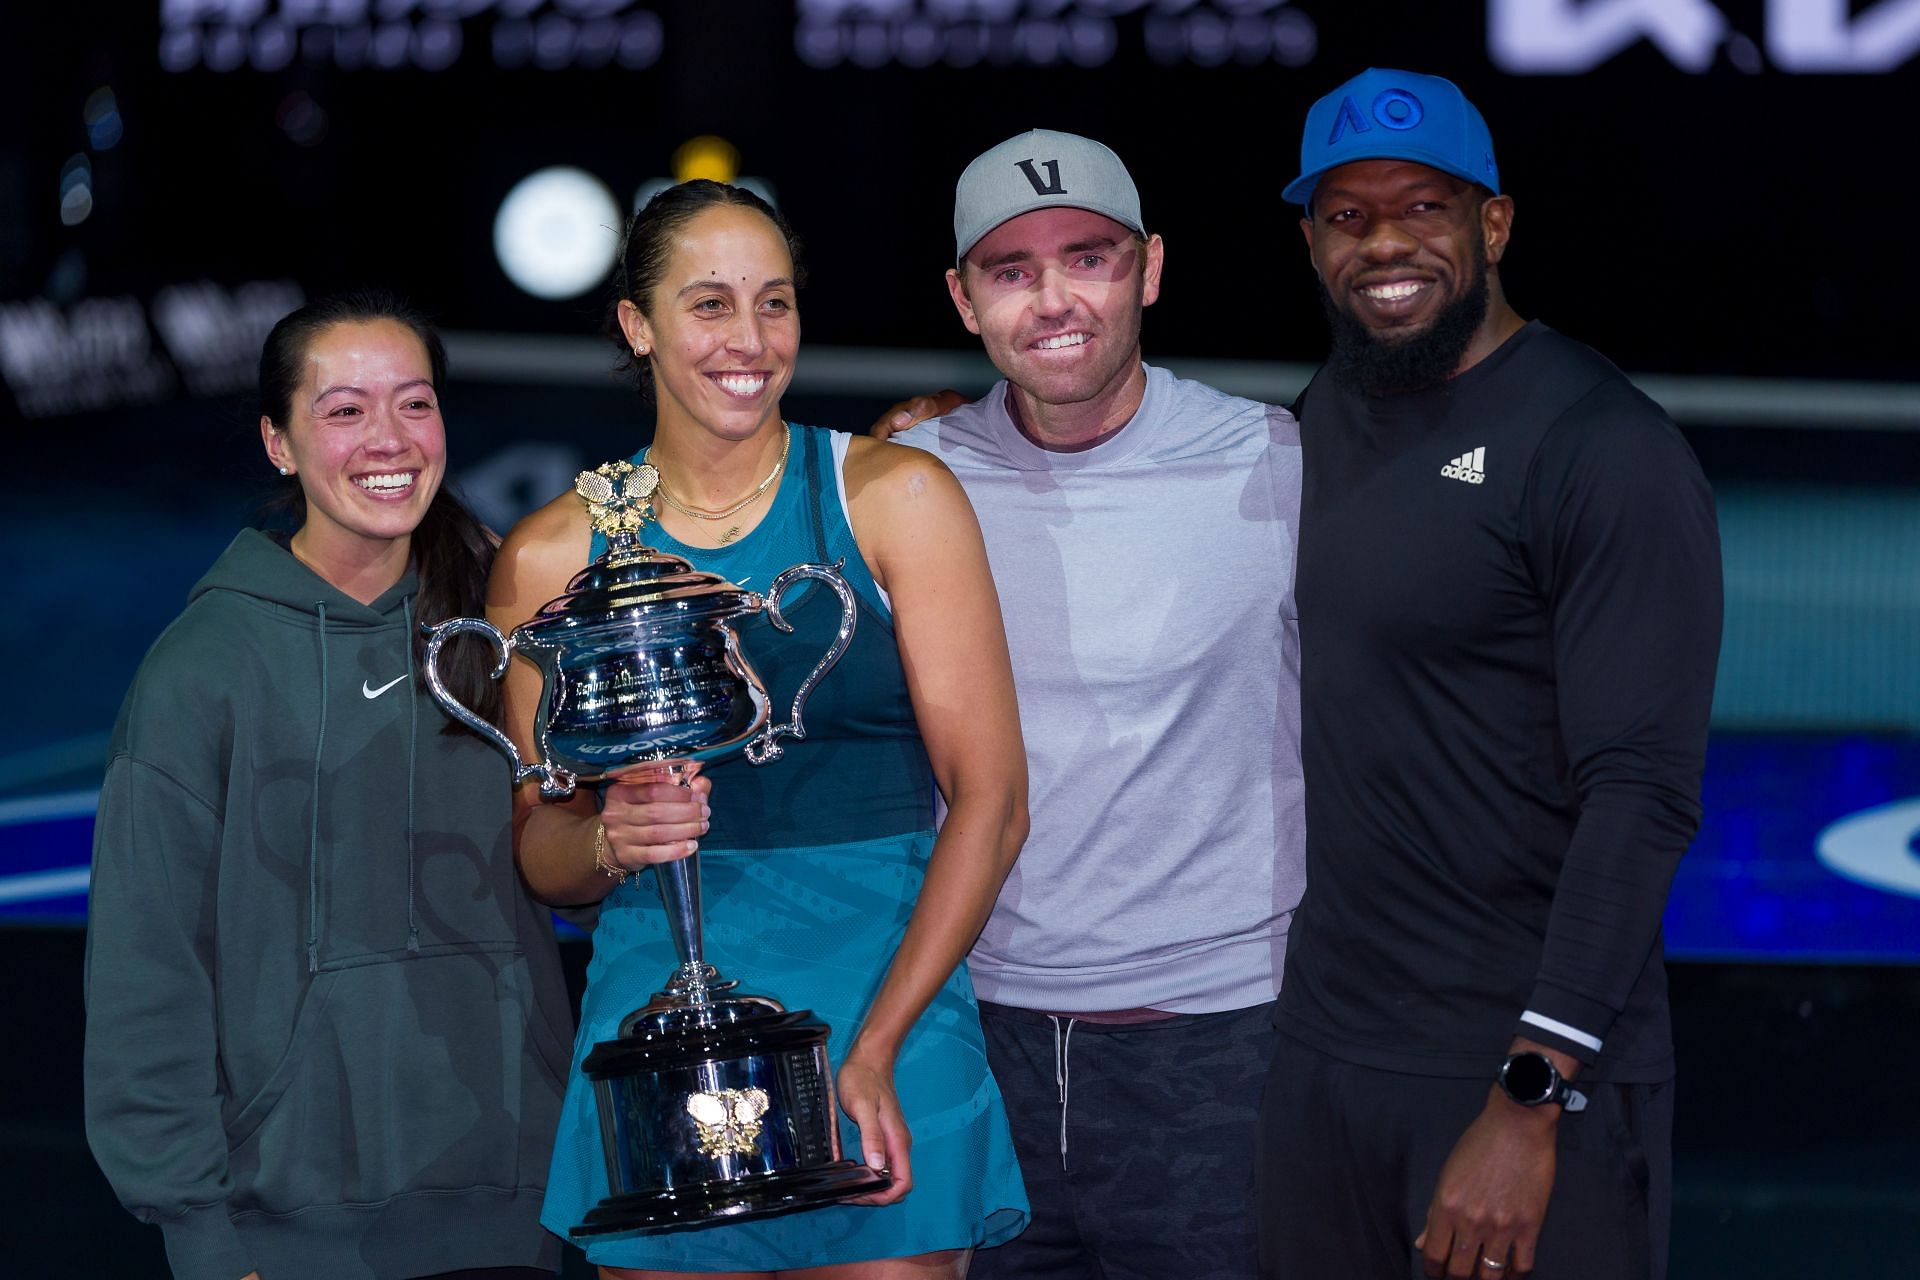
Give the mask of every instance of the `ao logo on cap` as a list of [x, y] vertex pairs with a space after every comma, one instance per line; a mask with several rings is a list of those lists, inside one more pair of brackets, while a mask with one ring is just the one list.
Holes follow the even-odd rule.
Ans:
[[[1389, 129], [1403, 131], [1417, 128], [1425, 116], [1425, 109], [1415, 95], [1403, 89], [1387, 89], [1377, 95], [1370, 106], [1372, 120]], [[1371, 131], [1372, 125], [1350, 95], [1343, 99], [1326, 144], [1332, 147], [1348, 129], [1356, 133]]]

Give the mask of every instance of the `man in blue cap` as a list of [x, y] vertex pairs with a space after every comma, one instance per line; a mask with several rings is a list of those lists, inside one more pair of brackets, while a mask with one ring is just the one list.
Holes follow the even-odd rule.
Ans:
[[1719, 551], [1711, 495], [1690, 449], [1662, 411], [1595, 352], [1515, 313], [1500, 283], [1514, 217], [1484, 119], [1448, 80], [1376, 68], [1357, 76], [1311, 107], [1289, 200], [1297, 202], [1333, 338], [1329, 359], [1297, 403], [1306, 469], [1296, 583], [1302, 637], [1303, 761], [1307, 786], [1307, 890], [1292, 927], [1260, 1134], [1258, 1189], [1263, 1270], [1276, 1277], [1437, 1275], [1502, 1280], [1537, 1269], [1554, 1280], [1664, 1276], [1669, 1205], [1672, 1053], [1659, 925], [1671, 876], [1693, 833], [1720, 629]]

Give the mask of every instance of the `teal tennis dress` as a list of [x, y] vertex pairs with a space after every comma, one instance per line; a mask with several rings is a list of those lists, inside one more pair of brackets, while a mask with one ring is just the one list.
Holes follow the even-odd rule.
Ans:
[[[774, 996], [792, 1010], [810, 1009], [830, 1025], [829, 1055], [838, 1067], [879, 988], [916, 902], [933, 839], [931, 772], [908, 697], [887, 605], [863, 561], [846, 520], [832, 432], [794, 425], [789, 458], [772, 510], [751, 533], [724, 548], [691, 548], [649, 524], [645, 541], [749, 589], [764, 590], [778, 573], [795, 564], [838, 561], [861, 606], [850, 650], [816, 688], [804, 712], [806, 740], [786, 740], [784, 758], [758, 767], [737, 755], [704, 770], [713, 781], [711, 825], [700, 851], [706, 958], [744, 991]], [[999, 1092], [988, 1070], [971, 982], [962, 963], [906, 1037], [894, 1070], [898, 1097], [913, 1137], [913, 1190], [900, 1202], [883, 1207], [838, 1205], [723, 1226], [576, 1240], [597, 1265], [695, 1272], [813, 1266], [999, 1244], [1025, 1228], [1028, 1207]], [[631, 877], [603, 901], [542, 1221], [563, 1236], [609, 1191], [593, 1091], [580, 1066], [596, 1042], [616, 1037], [620, 1019], [646, 1002], [677, 965], [655, 879], [650, 871]], [[794, 633], [782, 635], [762, 615], [740, 628], [742, 647], [767, 685], [776, 718], [785, 719], [799, 683], [829, 647], [841, 619], [840, 601], [825, 585], [803, 580], [781, 602]], [[843, 1151], [861, 1159], [857, 1128], [841, 1116]]]

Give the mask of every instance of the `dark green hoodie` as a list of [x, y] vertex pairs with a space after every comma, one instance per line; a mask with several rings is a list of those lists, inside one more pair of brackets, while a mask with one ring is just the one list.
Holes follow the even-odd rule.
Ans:
[[473, 1266], [558, 1265], [557, 1243], [536, 1223], [570, 1048], [570, 1016], [548, 915], [525, 896], [511, 861], [508, 774], [502, 755], [469, 734], [452, 735], [414, 671], [410, 574], [369, 607], [338, 592], [267, 535], [248, 530], [228, 548], [145, 658], [120, 714], [101, 795], [93, 854], [87, 964], [86, 1107], [90, 1146], [125, 1206], [162, 1229], [179, 1280], [395, 1279]]

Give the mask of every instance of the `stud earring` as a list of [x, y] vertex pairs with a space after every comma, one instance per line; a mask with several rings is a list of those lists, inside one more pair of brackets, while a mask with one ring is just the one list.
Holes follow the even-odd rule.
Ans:
[[278, 473], [282, 476], [287, 476], [291, 474], [291, 469], [286, 466], [280, 466], [278, 469]]
[[638, 344], [633, 349], [636, 357], [644, 358], [648, 353], [650, 348], [645, 344]]

